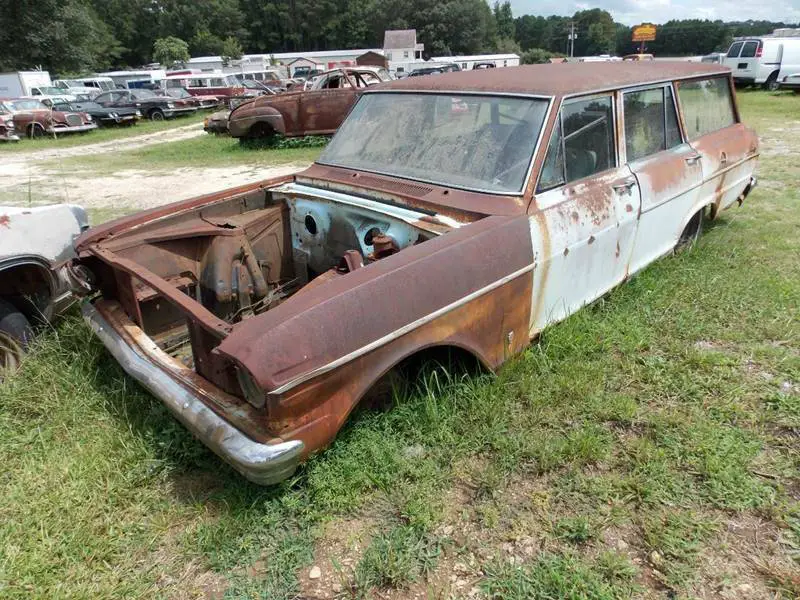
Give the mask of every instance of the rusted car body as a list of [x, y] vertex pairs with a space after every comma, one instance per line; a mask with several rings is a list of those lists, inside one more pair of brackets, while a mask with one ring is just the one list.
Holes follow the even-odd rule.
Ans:
[[68, 133], [81, 133], [96, 129], [97, 125], [89, 114], [81, 112], [65, 112], [49, 108], [36, 99], [0, 99], [0, 112], [7, 112], [12, 114], [15, 127], [17, 133], [24, 133], [29, 137], [34, 138], [49, 135], [58, 135]]
[[704, 214], [713, 219], [724, 209], [744, 200], [753, 185], [758, 146], [756, 134], [740, 122], [729, 71], [713, 65], [620, 63], [539, 65], [406, 79], [365, 91], [316, 164], [301, 173], [157, 208], [98, 227], [78, 240], [81, 264], [93, 273], [100, 293], [83, 307], [86, 320], [127, 372], [163, 401], [196, 436], [248, 478], [264, 485], [287, 477], [305, 457], [329, 444], [360, 400], [400, 362], [430, 348], [459, 348], [493, 370], [522, 350], [548, 325], [559, 321], [698, 234]]
[[334, 133], [356, 101], [359, 93], [372, 85], [386, 81], [386, 76], [381, 74], [380, 70], [368, 67], [351, 67], [331, 70], [317, 77], [309, 90], [291, 91], [275, 96], [263, 96], [240, 105], [231, 112], [228, 125], [230, 135], [237, 138], [260, 138], [279, 134], [285, 136], [325, 135]]

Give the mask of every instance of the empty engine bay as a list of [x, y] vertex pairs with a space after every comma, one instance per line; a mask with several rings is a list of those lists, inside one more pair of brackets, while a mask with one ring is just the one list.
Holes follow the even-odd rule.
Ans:
[[[269, 189], [260, 189], [158, 219], [123, 232], [102, 244], [116, 256], [133, 261], [202, 305], [219, 318], [231, 324], [242, 322], [274, 307], [293, 296], [440, 234], [443, 224], [414, 210], [293, 183]], [[242, 396], [233, 368], [211, 352], [219, 341], [173, 302], [135, 276], [99, 262], [93, 265], [104, 298], [118, 300], [130, 318], [163, 350], [230, 393]]]

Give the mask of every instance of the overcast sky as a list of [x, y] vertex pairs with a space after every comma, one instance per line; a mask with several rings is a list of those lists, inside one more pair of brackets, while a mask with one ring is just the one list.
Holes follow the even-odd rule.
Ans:
[[691, 18], [733, 20], [743, 21], [748, 19], [793, 22], [800, 22], [800, 0], [763, 0], [759, 2], [736, 2], [728, 0], [596, 0], [590, 3], [572, 0], [511, 0], [514, 16], [529, 14], [545, 16], [552, 15], [572, 16], [576, 11], [593, 8], [601, 8], [610, 12], [615, 21], [630, 25], [645, 22], [663, 23], [671, 19], [687, 19]]

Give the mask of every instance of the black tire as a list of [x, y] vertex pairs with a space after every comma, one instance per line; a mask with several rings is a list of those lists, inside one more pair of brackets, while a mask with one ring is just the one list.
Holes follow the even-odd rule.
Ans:
[[704, 209], [701, 209], [690, 219], [680, 236], [675, 248], [675, 252], [678, 253], [685, 251], [693, 247], [702, 232], [704, 217]]
[[773, 72], [768, 78], [763, 85], [763, 89], [770, 91], [775, 91], [779, 89], [779, 86], [777, 80], [778, 76], [778, 72]]
[[29, 139], [41, 139], [45, 137], [46, 133], [44, 129], [40, 124], [34, 123], [29, 126], [27, 131]]
[[34, 332], [28, 319], [12, 304], [0, 298], [0, 379], [2, 379], [2, 372], [16, 368], [19, 364], [25, 351], [33, 338]]
[[151, 110], [148, 116], [151, 121], [164, 121], [166, 118], [165, 113], [160, 109], [155, 109]]

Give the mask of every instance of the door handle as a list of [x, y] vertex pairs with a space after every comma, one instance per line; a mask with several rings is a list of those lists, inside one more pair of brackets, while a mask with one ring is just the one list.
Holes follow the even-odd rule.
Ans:
[[697, 164], [699, 161], [701, 157], [699, 154], [696, 154], [685, 157], [686, 164], [691, 166]]
[[720, 157], [720, 164], [722, 165], [726, 165], [728, 161], [727, 155], [726, 152], [722, 151]]
[[631, 194], [631, 190], [636, 184], [636, 178], [630, 178], [618, 183], [612, 185], [612, 189], [620, 195], [624, 193]]

